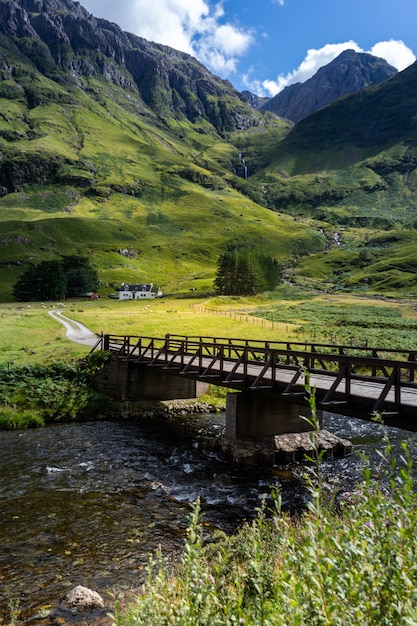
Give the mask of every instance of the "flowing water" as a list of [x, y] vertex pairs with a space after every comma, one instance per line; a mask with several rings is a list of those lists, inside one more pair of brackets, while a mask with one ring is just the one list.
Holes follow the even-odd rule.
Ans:
[[[218, 436], [224, 427], [224, 414], [178, 418], [146, 428], [135, 422], [96, 422], [55, 426], [37, 430], [0, 433], [0, 618], [7, 619], [9, 602], [19, 602], [24, 620], [41, 614], [45, 607], [58, 605], [71, 587], [82, 584], [101, 593], [105, 599], [138, 587], [144, 578], [149, 555], [160, 547], [164, 555], [175, 560], [182, 548], [191, 503], [200, 497], [206, 525], [232, 532], [247, 518], [252, 517], [264, 494], [269, 492], [272, 485], [280, 485], [285, 508], [293, 510], [303, 506], [307, 497], [300, 478], [300, 465], [252, 471], [236, 470], [215, 453], [203, 450], [199, 442], [200, 434]], [[415, 436], [406, 432], [363, 421], [325, 414], [324, 428], [353, 441], [356, 450], [364, 450], [371, 458], [377, 471], [378, 457], [375, 452], [383, 446], [383, 436], [388, 434], [392, 443], [399, 449], [400, 441]], [[325, 475], [334, 488], [350, 489], [360, 474], [361, 459], [355, 454], [343, 459], [331, 459], [323, 464]]]

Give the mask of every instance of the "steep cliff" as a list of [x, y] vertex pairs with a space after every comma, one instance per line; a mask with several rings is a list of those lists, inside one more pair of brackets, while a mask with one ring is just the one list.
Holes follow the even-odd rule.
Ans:
[[[124, 32], [115, 24], [94, 17], [77, 2], [70, 0], [0, 0], [0, 33], [4, 42], [16, 45], [22, 54], [44, 75], [62, 85], [77, 84], [77, 77], [103, 76], [108, 80], [125, 89], [138, 90], [142, 100], [154, 113], [163, 118], [168, 116], [185, 117], [193, 122], [203, 118], [208, 120], [218, 133], [247, 128], [257, 123], [256, 116], [238, 91], [227, 81], [222, 80], [211, 73], [193, 57], [165, 46], [149, 42], [132, 34]], [[2, 67], [7, 73], [8, 63], [3, 57]]]

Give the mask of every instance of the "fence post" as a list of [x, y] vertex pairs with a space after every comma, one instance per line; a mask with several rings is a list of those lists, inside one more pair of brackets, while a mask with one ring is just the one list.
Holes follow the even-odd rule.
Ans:
[[[415, 378], [415, 368], [410, 365], [409, 372], [409, 382], [414, 382]], [[414, 352], [410, 352], [408, 358], [409, 363], [410, 361], [414, 362], [416, 359], [416, 355]]]

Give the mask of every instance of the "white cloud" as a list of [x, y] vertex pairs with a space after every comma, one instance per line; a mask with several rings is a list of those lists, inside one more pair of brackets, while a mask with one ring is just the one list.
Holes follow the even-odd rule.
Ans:
[[347, 49], [352, 49], [358, 52], [366, 52], [384, 59], [399, 70], [401, 70], [413, 63], [416, 59], [414, 53], [401, 41], [394, 40], [376, 43], [369, 51], [364, 51], [356, 42], [352, 41], [336, 44], [327, 44], [323, 47], [319, 49], [310, 49], [299, 67], [292, 72], [279, 75], [276, 80], [268, 79], [261, 81], [251, 81], [249, 74], [244, 77], [244, 81], [248, 88], [259, 95], [268, 96], [273, 96], [280, 92], [287, 86], [299, 82], [304, 82], [315, 74], [319, 68], [329, 63], [334, 59], [342, 52]]
[[406, 46], [402, 41], [391, 40], [389, 41], [379, 42], [374, 45], [369, 52], [374, 55], [385, 59], [389, 63], [400, 71], [412, 64], [417, 59], [411, 49]]
[[[226, 19], [223, 3], [228, 0], [116, 0], [82, 0], [82, 4], [97, 17], [103, 16], [119, 25], [123, 30], [134, 33], [148, 40], [160, 43], [192, 55], [202, 62], [207, 68], [225, 78], [237, 73], [239, 62], [255, 42], [256, 32]], [[315, 74], [319, 68], [329, 63], [344, 50], [350, 48], [360, 52], [365, 52], [354, 40], [346, 42], [326, 45], [319, 49], [310, 49], [298, 68], [286, 74], [280, 74], [275, 79], [253, 80], [254, 72], [250, 70], [241, 79], [246, 88], [261, 96], [274, 96], [288, 85], [298, 82], [303, 82]], [[385, 59], [400, 71], [415, 61], [415, 54], [401, 41], [391, 40], [376, 43], [368, 52]], [[284, 6], [286, 0], [270, 0], [273, 5]], [[268, 38], [266, 33], [258, 33], [257, 37]]]
[[148, 40], [166, 45], [194, 56], [210, 69], [225, 77], [235, 72], [239, 58], [246, 53], [254, 39], [252, 32], [237, 25], [224, 20], [223, 0], [214, 3], [209, 0], [117, 0], [84, 0], [83, 5], [96, 16], [106, 15], [106, 19], [116, 22], [123, 30], [134, 33]]

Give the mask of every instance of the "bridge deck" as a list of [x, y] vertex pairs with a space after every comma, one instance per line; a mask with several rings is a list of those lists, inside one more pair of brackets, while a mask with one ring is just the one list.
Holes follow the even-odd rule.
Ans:
[[239, 390], [272, 390], [284, 397], [305, 402], [307, 377], [315, 391], [318, 407], [340, 413], [368, 418], [378, 412], [385, 422], [417, 430], [417, 385], [414, 380], [417, 369], [416, 353], [410, 351], [323, 344], [248, 341], [244, 340], [197, 337], [167, 336], [162, 338], [104, 335], [99, 347], [110, 350], [120, 358], [152, 367], [162, 367], [180, 376], [184, 376]]

